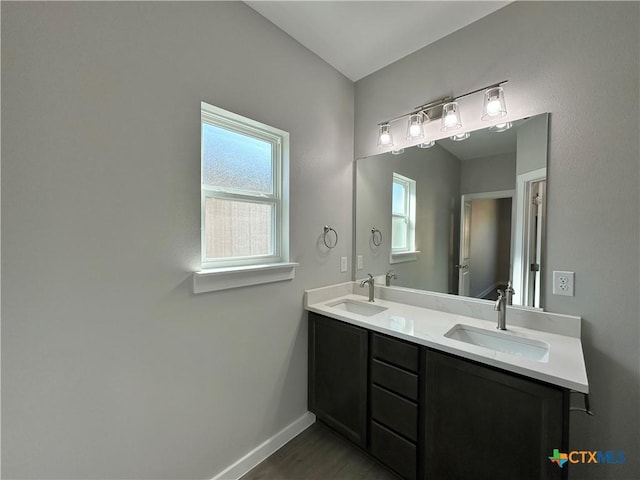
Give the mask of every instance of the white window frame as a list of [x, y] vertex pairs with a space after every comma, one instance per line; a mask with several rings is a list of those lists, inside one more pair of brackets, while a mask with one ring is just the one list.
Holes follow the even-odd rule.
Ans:
[[[404, 188], [405, 192], [404, 198], [405, 202], [404, 215], [400, 215], [393, 212], [393, 202], [391, 206], [392, 226], [392, 237], [391, 246], [392, 244], [390, 263], [397, 263], [416, 260], [418, 252], [416, 249], [415, 232], [416, 222], [416, 181], [395, 172], [393, 172], [392, 184], [399, 184]], [[400, 248], [393, 248], [393, 218], [402, 218], [406, 226], [405, 237], [407, 240], [406, 245]]]
[[[203, 163], [201, 158], [201, 270], [194, 275], [194, 289], [195, 293], [225, 289], [291, 279], [295, 277], [295, 263], [289, 262], [289, 133], [276, 128], [205, 103], [201, 101], [201, 156], [203, 148], [203, 125], [207, 124], [270, 143], [272, 147], [272, 173], [274, 181], [272, 194], [262, 194], [236, 189], [223, 189], [204, 184], [202, 176]], [[206, 257], [206, 202], [208, 198], [239, 201], [270, 205], [274, 206], [274, 217], [272, 221], [272, 254], [251, 256], [211, 259]]]

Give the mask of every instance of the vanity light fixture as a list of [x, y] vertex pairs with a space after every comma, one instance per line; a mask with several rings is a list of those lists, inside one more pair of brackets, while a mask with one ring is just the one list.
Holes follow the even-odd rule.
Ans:
[[435, 141], [432, 140], [428, 142], [424, 142], [417, 145], [418, 148], [425, 149], [433, 147], [435, 145]]
[[379, 127], [378, 146], [394, 146], [390, 125], [390, 123], [380, 124]]
[[470, 133], [469, 132], [465, 132], [463, 133], [457, 134], [449, 138], [453, 141], [463, 141], [469, 138], [470, 137]]
[[[392, 122], [408, 118], [406, 137], [407, 141], [424, 137], [424, 124], [431, 121], [441, 119], [441, 131], [452, 131], [462, 128], [462, 124], [459, 109], [458, 99], [480, 92], [484, 92], [482, 120], [494, 120], [507, 114], [502, 85], [506, 84], [508, 79], [491, 85], [453, 97], [446, 97], [418, 106], [412, 111], [378, 124], [378, 147], [393, 147], [394, 145], [391, 127]], [[428, 148], [433, 145], [425, 146], [419, 148]], [[430, 141], [423, 144], [428, 145]]]
[[404, 148], [402, 148], [400, 149], [393, 150], [390, 152], [394, 155], [400, 155], [404, 153]]
[[512, 122], [505, 122], [503, 123], [497, 124], [490, 127], [489, 126], [489, 131], [498, 133], [499, 132], [503, 132], [510, 129], [512, 126]]
[[483, 109], [481, 119], [484, 120], [490, 120], [502, 117], [507, 114], [506, 106], [504, 98], [504, 92], [502, 86], [498, 86], [487, 89], [484, 93]]
[[442, 122], [441, 129], [443, 131], [448, 131], [460, 129], [462, 125], [460, 118], [458, 104], [457, 102], [450, 102], [443, 106]]
[[423, 116], [426, 115], [422, 112], [418, 112], [420, 113], [411, 114], [408, 121], [406, 139], [410, 140], [424, 137], [423, 122]]

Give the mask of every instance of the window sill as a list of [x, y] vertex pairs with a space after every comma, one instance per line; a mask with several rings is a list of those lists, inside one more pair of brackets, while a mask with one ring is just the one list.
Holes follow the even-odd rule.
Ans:
[[235, 267], [220, 268], [203, 270], [198, 272], [194, 272], [193, 279], [194, 294], [237, 288], [254, 285], [290, 280], [295, 278], [295, 269], [300, 263], [286, 262], [288, 263], [281, 263]]
[[420, 251], [407, 251], [405, 252], [401, 252], [391, 253], [390, 260], [390, 264], [404, 263], [405, 262], [416, 261]]

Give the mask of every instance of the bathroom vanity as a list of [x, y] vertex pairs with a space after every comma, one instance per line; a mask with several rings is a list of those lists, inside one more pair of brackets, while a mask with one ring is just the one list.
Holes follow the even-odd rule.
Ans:
[[[495, 332], [495, 323], [483, 318], [496, 315], [485, 308], [487, 303], [441, 295], [376, 286], [376, 301], [370, 304], [365, 296], [353, 294], [360, 289], [355, 282], [306, 292], [305, 306], [309, 313], [309, 409], [320, 420], [406, 479], [566, 479], [567, 465], [562, 468], [549, 460], [555, 448], [564, 453], [568, 450], [570, 391], [589, 393], [579, 335], [579, 318], [508, 308], [507, 332]], [[530, 323], [553, 331], [538, 330], [522, 326]]]

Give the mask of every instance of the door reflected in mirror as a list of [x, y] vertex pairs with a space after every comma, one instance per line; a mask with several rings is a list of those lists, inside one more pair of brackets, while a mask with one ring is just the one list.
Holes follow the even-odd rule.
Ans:
[[[441, 139], [428, 148], [408, 147], [402, 155], [382, 154], [358, 160], [356, 182], [356, 256], [363, 256], [363, 269], [355, 269], [357, 279], [368, 273], [381, 276], [393, 270], [392, 285], [422, 290], [461, 295], [489, 300], [497, 299], [497, 289], [503, 289], [510, 279], [514, 287], [513, 304], [541, 308], [544, 303], [542, 284], [544, 250], [548, 136], [549, 113], [513, 121], [509, 129], [489, 128], [475, 131], [465, 140]], [[373, 236], [373, 228], [380, 233]]]

